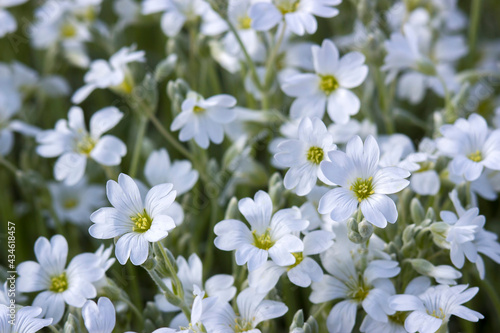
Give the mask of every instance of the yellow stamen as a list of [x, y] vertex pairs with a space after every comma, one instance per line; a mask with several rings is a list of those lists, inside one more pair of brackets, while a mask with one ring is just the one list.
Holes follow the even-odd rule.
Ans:
[[61, 293], [68, 289], [68, 283], [67, 279], [66, 274], [64, 271], [61, 275], [51, 277], [51, 284], [49, 288], [50, 291], [57, 293]]
[[475, 152], [468, 155], [467, 157], [471, 160], [475, 162], [479, 162], [483, 159], [481, 151], [477, 150]]
[[339, 87], [339, 84], [337, 80], [334, 76], [330, 75], [324, 75], [326, 76], [321, 76], [320, 89], [324, 91], [326, 95], [329, 95]]
[[253, 245], [259, 249], [268, 250], [273, 246], [275, 242], [271, 239], [270, 232], [270, 228], [266, 229], [265, 233], [258, 235], [256, 230], [252, 231], [252, 235], [254, 240]]
[[374, 188], [373, 184], [372, 177], [370, 177], [367, 179], [357, 178], [355, 182], [350, 186], [350, 190], [354, 192], [359, 202], [366, 199], [371, 195], [374, 194]]
[[307, 153], [307, 160], [315, 164], [320, 164], [324, 157], [324, 152], [322, 148], [315, 146], [311, 146], [313, 147], [310, 147]]
[[132, 222], [134, 222], [135, 226], [134, 224], [133, 230], [134, 232], [143, 233], [147, 231], [151, 228], [152, 223], [152, 219], [150, 217], [147, 213], [145, 209], [144, 209], [142, 213], [139, 213], [135, 216], [131, 217]]

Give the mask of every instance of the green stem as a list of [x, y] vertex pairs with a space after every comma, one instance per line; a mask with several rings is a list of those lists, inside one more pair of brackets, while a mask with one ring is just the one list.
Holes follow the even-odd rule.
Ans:
[[138, 165], [139, 160], [141, 154], [142, 144], [145, 134], [147, 127], [148, 122], [148, 118], [142, 115], [140, 115], [135, 145], [129, 170], [129, 176], [133, 178], [136, 176]]
[[160, 242], [156, 242], [155, 244], [160, 252], [173, 280], [176, 287], [176, 293], [175, 293], [180, 299], [184, 299], [184, 292], [182, 284], [179, 279], [176, 271], [168, 256], [165, 251], [164, 247], [163, 246]]
[[135, 266], [130, 262], [125, 265], [127, 273], [129, 277], [129, 279], [127, 279], [131, 285], [130, 292], [131, 299], [134, 304], [139, 305], [142, 307], [142, 299], [138, 283], [137, 270]]
[[51, 332], [58, 333], [60, 332], [52, 325], [49, 325], [48, 328], [49, 328]]
[[173, 137], [165, 128], [161, 123], [159, 119], [153, 114], [150, 112], [148, 112], [148, 116], [152, 123], [157, 129], [164, 138], [178, 151], [187, 158], [193, 162], [194, 158], [192, 154]]
[[141, 325], [140, 327], [142, 328], [144, 324], [143, 314], [139, 311], [137, 307], [128, 299], [125, 297], [121, 297], [120, 300], [127, 304], [131, 309], [134, 313], [139, 321], [140, 321]]
[[153, 270], [146, 269], [150, 276], [157, 285], [159, 289], [163, 292], [167, 300], [172, 304], [181, 308], [181, 309], [189, 321], [191, 317], [191, 311], [185, 302], [183, 298], [182, 299], [178, 296], [173, 293], [165, 284], [157, 273]]
[[217, 202], [218, 196], [218, 192], [211, 200], [211, 213], [210, 226], [208, 232], [209, 233], [208, 238], [207, 247], [208, 247], [207, 251], [208, 251], [205, 259], [204, 268], [209, 270], [212, 266], [215, 246], [213, 244], [215, 236], [214, 229], [215, 225], [218, 221], [218, 215], [219, 207]]
[[471, 18], [469, 28], [469, 32], [468, 36], [469, 40], [469, 56], [473, 56], [475, 52], [479, 25], [481, 14], [481, 10], [482, 0], [473, 0], [471, 7]]
[[284, 37], [286, 28], [286, 21], [281, 28], [280, 34], [276, 43], [270, 53], [268, 60], [266, 64], [264, 84], [262, 92], [262, 107], [265, 111], [270, 108], [269, 95], [269, 90], [272, 84], [273, 80], [273, 66], [275, 65], [276, 59]]
[[12, 163], [0, 156], [0, 165], [2, 165], [16, 176], [18, 176], [22, 174], [22, 171], [16, 168]]

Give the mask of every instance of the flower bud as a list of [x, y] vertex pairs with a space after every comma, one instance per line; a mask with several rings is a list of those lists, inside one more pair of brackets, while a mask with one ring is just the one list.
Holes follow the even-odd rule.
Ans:
[[372, 236], [374, 229], [373, 224], [372, 224], [364, 219], [358, 225], [358, 230], [360, 235], [366, 240]]
[[157, 66], [155, 70], [154, 77], [157, 82], [161, 82], [162, 81], [170, 75], [175, 69], [177, 62], [178, 58], [176, 54], [170, 54], [167, 58], [161, 61]]
[[414, 197], [411, 201], [410, 208], [411, 216], [414, 223], [419, 224], [424, 220], [425, 212], [425, 211], [419, 199]]

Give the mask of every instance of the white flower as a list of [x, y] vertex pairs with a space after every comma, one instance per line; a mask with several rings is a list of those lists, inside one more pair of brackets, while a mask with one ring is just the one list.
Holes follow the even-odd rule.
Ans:
[[358, 205], [367, 221], [383, 229], [388, 223], [395, 223], [398, 215], [395, 203], [386, 195], [399, 192], [410, 183], [403, 178], [410, 176], [409, 172], [397, 167], [379, 168], [379, 146], [371, 135], [365, 140], [364, 147], [362, 140], [357, 136], [348, 141], [346, 148], [346, 153], [336, 150], [329, 153], [329, 161], [322, 161], [321, 170], [328, 180], [340, 186], [329, 191], [320, 200], [318, 211], [322, 214], [330, 213], [332, 219], [338, 221], [345, 221], [358, 209]]
[[98, 88], [100, 89], [109, 88], [119, 93], [130, 94], [134, 87], [134, 81], [127, 64], [134, 62], [144, 62], [145, 51], [135, 51], [135, 46], [130, 47], [123, 47], [116, 53], [110, 57], [109, 62], [101, 59], [92, 62], [89, 70], [84, 76], [85, 85], [77, 90], [72, 97], [73, 104], [79, 104], [85, 100], [90, 94], [94, 90]]
[[217, 236], [214, 242], [216, 247], [225, 251], [236, 250], [235, 257], [238, 265], [248, 264], [248, 269], [251, 271], [263, 265], [267, 261], [268, 255], [277, 265], [286, 266], [294, 264], [297, 258], [291, 253], [303, 251], [303, 244], [297, 236], [293, 235], [291, 231], [299, 231], [307, 228], [308, 222], [301, 219], [300, 212], [297, 208], [283, 209], [272, 215], [273, 210], [271, 198], [266, 192], [258, 191], [255, 195], [254, 200], [247, 198], [241, 199], [238, 204], [239, 210], [251, 225], [251, 230], [241, 221], [231, 219], [221, 221], [215, 226], [214, 231]]
[[223, 94], [213, 96], [205, 100], [202, 96], [194, 92], [189, 92], [181, 106], [182, 110], [176, 117], [172, 123], [171, 130], [176, 131], [180, 129], [179, 137], [180, 141], [187, 141], [193, 138], [198, 145], [204, 149], [208, 148], [210, 140], [217, 144], [222, 143], [224, 136], [224, 129], [223, 125], [235, 120], [236, 114], [232, 108], [236, 105], [236, 100], [233, 96]]
[[458, 268], [462, 268], [466, 257], [470, 262], [475, 263], [480, 275], [481, 279], [484, 279], [485, 272], [484, 263], [478, 253], [482, 253], [498, 263], [500, 263], [500, 245], [497, 241], [497, 235], [484, 229], [485, 221], [485, 217], [479, 214], [479, 209], [475, 207], [467, 210], [462, 207], [458, 197], [457, 191], [453, 190], [449, 195], [454, 205], [458, 215], [450, 211], [441, 211], [440, 215], [443, 221], [432, 224], [431, 229], [438, 244], [439, 245], [450, 250], [450, 257], [453, 264]]
[[161, 27], [163, 31], [167, 36], [172, 37], [177, 36], [185, 24], [191, 24], [201, 19], [202, 23], [200, 28], [200, 32], [205, 35], [216, 35], [222, 33], [227, 29], [227, 25], [220, 17], [210, 6], [205, 0], [145, 0], [142, 5], [142, 14], [149, 14], [163, 12], [161, 23]]
[[68, 251], [68, 243], [62, 235], [54, 235], [50, 241], [43, 237], [38, 238], [35, 244], [35, 254], [38, 262], [28, 261], [19, 264], [18, 269], [19, 277], [17, 281], [17, 289], [22, 292], [31, 292], [44, 291], [36, 296], [32, 305], [42, 307], [42, 316], [53, 319], [54, 324], [59, 322], [63, 315], [65, 307], [65, 303], [74, 307], [81, 308], [87, 299], [96, 297], [96, 289], [91, 283], [98, 280], [104, 275], [104, 271], [99, 265], [99, 258], [94, 253], [85, 253], [75, 256], [65, 269]]
[[336, 149], [333, 139], [323, 122], [318, 118], [311, 119], [306, 117], [300, 121], [298, 133], [299, 138], [281, 142], [278, 146], [278, 152], [275, 156], [277, 163], [290, 168], [287, 172], [284, 179], [284, 186], [288, 189], [294, 189], [297, 194], [301, 196], [308, 194], [315, 185], [318, 178], [324, 182], [328, 182], [321, 171], [320, 164], [327, 156], [328, 152]]
[[444, 285], [439, 286], [431, 287], [425, 292], [417, 296], [413, 295], [400, 295], [392, 296], [389, 301], [392, 308], [398, 311], [411, 311], [405, 321], [404, 327], [408, 332], [433, 333], [437, 331], [442, 325], [446, 326], [451, 315], [457, 316], [466, 320], [476, 322], [484, 317], [479, 313], [460, 305], [472, 299], [480, 289], [476, 287], [466, 290], [467, 285], [459, 285], [451, 287]]
[[464, 176], [467, 181], [473, 181], [478, 179], [485, 167], [494, 170], [500, 170], [500, 130], [489, 131], [486, 121], [479, 115], [474, 113], [466, 120], [460, 117], [453, 125], [447, 124], [439, 128], [444, 137], [437, 139], [437, 145], [442, 154], [453, 159], [449, 165], [450, 172], [460, 176]]
[[144, 175], [150, 185], [153, 186], [165, 183], [169, 183], [173, 184], [173, 188], [177, 191], [177, 195], [183, 194], [190, 190], [196, 183], [199, 175], [197, 170], [193, 170], [191, 162], [188, 160], [184, 160], [171, 162], [169, 155], [166, 149], [162, 148], [151, 153], [146, 162], [144, 170]]
[[417, 153], [411, 154], [406, 159], [408, 163], [413, 165], [410, 168], [409, 165], [401, 165], [399, 166], [405, 168], [412, 173], [410, 179], [410, 188], [416, 193], [422, 195], [436, 195], [440, 189], [441, 185], [440, 177], [434, 168], [438, 157], [437, 146], [434, 140], [427, 138], [423, 138], [419, 145], [419, 150]]
[[[227, 303], [236, 295], [236, 287], [233, 287], [234, 279], [231, 275], [223, 274], [217, 274], [207, 279], [204, 284], [202, 279], [203, 271], [202, 262], [196, 254], [192, 254], [187, 262], [183, 256], [177, 257], [178, 277], [182, 284], [184, 291], [184, 296], [186, 304], [195, 306], [196, 298], [195, 296], [202, 292], [208, 297], [213, 297], [218, 302]], [[166, 312], [176, 312], [182, 309], [169, 303], [162, 293], [155, 296], [155, 302], [159, 310]], [[170, 324], [173, 327], [187, 326], [188, 320], [182, 312], [174, 318]], [[172, 279], [163, 279], [168, 288], [173, 289]]]
[[119, 262], [124, 265], [129, 258], [134, 265], [140, 265], [146, 261], [149, 251], [149, 242], [158, 242], [167, 236], [169, 231], [175, 227], [174, 220], [165, 213], [175, 199], [176, 194], [172, 184], [162, 184], [151, 188], [143, 200], [137, 185], [131, 177], [125, 174], [120, 174], [117, 182], [109, 180], [106, 186], [108, 199], [113, 207], [100, 208], [89, 217], [94, 224], [89, 228], [89, 232], [92, 237], [99, 239], [106, 239], [120, 237], [116, 244], [115, 254]]
[[48, 186], [52, 196], [52, 202], [54, 210], [61, 222], [68, 221], [75, 224], [88, 225], [90, 214], [97, 208], [104, 204], [105, 191], [103, 186], [97, 185], [91, 185], [87, 184], [87, 180], [84, 176], [79, 182], [72, 186], [68, 186], [62, 183], [50, 182]]
[[327, 319], [327, 325], [329, 332], [350, 332], [354, 326], [358, 304], [362, 307], [369, 316], [378, 321], [388, 322], [388, 316], [396, 312], [388, 307], [387, 300], [394, 292], [394, 287], [389, 278], [396, 276], [400, 271], [398, 262], [390, 260], [370, 260], [365, 269], [361, 270], [358, 260], [349, 253], [346, 248], [337, 243], [322, 256], [322, 263], [329, 275], [325, 275], [321, 281], [312, 283], [312, 292], [310, 296], [310, 301], [316, 304], [338, 299], [343, 299], [333, 307]]
[[277, 283], [282, 275], [286, 272], [290, 281], [295, 285], [306, 288], [311, 285], [311, 282], [319, 282], [323, 277], [323, 271], [317, 262], [308, 256], [322, 253], [330, 247], [333, 243], [333, 239], [335, 235], [331, 232], [321, 230], [318, 230], [307, 233], [303, 239], [304, 247], [304, 251], [293, 253], [296, 259], [295, 263], [286, 267], [276, 265], [273, 261], [268, 261], [263, 265], [257, 269], [249, 272], [248, 280], [250, 287], [255, 289], [258, 292], [269, 292]]
[[[397, 312], [394, 314], [388, 316], [388, 321], [384, 322], [378, 321], [369, 316], [365, 316], [365, 317], [360, 327], [360, 332], [364, 332], [369, 333], [373, 332], [394, 333], [405, 333], [407, 332], [404, 327], [404, 321], [406, 317], [405, 312]], [[409, 282], [405, 289], [405, 294], [418, 295], [426, 291], [430, 287], [431, 283], [430, 279], [424, 276], [420, 276], [415, 278]]]
[[0, 4], [0, 38], [4, 37], [7, 34], [16, 31], [17, 27], [17, 23], [15, 17], [6, 10], [4, 9], [6, 8], [19, 5], [28, 1], [26, 0], [3, 0]]
[[315, 73], [308, 73], [292, 75], [283, 83], [281, 88], [286, 94], [297, 98], [291, 106], [290, 113], [292, 118], [300, 118], [304, 116], [323, 118], [325, 107], [332, 121], [343, 124], [348, 122], [350, 116], [357, 114], [360, 108], [359, 98], [350, 89], [359, 86], [367, 76], [368, 68], [364, 63], [365, 58], [360, 52], [351, 52], [339, 59], [339, 52], [335, 45], [329, 40], [325, 39], [321, 47], [314, 45], [312, 49]]
[[239, 312], [238, 316], [231, 306], [227, 303], [215, 306], [207, 315], [203, 322], [208, 332], [243, 332], [260, 333], [261, 331], [255, 327], [263, 321], [280, 317], [285, 314], [288, 310], [287, 306], [280, 302], [268, 300], [264, 300], [265, 294], [259, 293], [249, 287], [239, 294], [236, 300]]
[[338, 15], [339, 11], [332, 7], [340, 4], [342, 0], [274, 0], [271, 2], [257, 2], [250, 8], [249, 13], [252, 28], [259, 31], [266, 31], [272, 28], [282, 21], [286, 22], [288, 28], [294, 33], [301, 36], [305, 34], [312, 34], [316, 32], [317, 28], [317, 22], [314, 16], [329, 18]]
[[444, 81], [449, 91], [457, 91], [461, 88], [455, 77], [453, 63], [467, 53], [467, 47], [463, 36], [440, 36], [437, 41], [433, 42], [431, 31], [425, 27], [409, 24], [405, 24], [403, 28], [404, 35], [400, 32], [392, 33], [389, 41], [385, 42], [387, 52], [382, 69], [389, 72], [386, 78], [386, 82], [391, 82], [400, 70], [405, 70], [398, 83], [398, 95], [409, 100], [413, 104], [420, 102], [423, 98], [427, 87], [431, 88], [440, 96], [444, 96], [445, 91], [440, 78]]
[[82, 309], [82, 316], [86, 327], [89, 333], [112, 333], [116, 322], [116, 318], [115, 309], [113, 303], [106, 297], [100, 297], [97, 304], [93, 301], [89, 300], [85, 303]]
[[88, 157], [91, 158], [100, 164], [106, 166], [120, 165], [122, 156], [125, 156], [127, 149], [124, 143], [116, 137], [111, 135], [102, 135], [114, 127], [123, 118], [123, 113], [114, 107], [110, 107], [104, 108], [96, 112], [90, 119], [90, 133], [87, 131], [83, 111], [81, 108], [74, 106], [68, 111], [68, 121], [62, 119], [57, 122], [54, 130], [47, 130], [42, 132], [37, 135], [37, 141], [40, 145], [37, 148], [37, 153], [42, 156], [47, 158], [60, 156], [57, 161], [54, 167], [54, 176], [56, 180], [65, 182], [68, 186], [76, 184], [84, 175]]
[[1, 303], [0, 305], [0, 332], [5, 333], [35, 333], [41, 331], [45, 327], [49, 326], [52, 322], [52, 318], [44, 319], [38, 318], [42, 311], [41, 307], [30, 306], [24, 307], [16, 311], [15, 316], [15, 323], [13, 326], [10, 322], [12, 319], [10, 315], [9, 308]]

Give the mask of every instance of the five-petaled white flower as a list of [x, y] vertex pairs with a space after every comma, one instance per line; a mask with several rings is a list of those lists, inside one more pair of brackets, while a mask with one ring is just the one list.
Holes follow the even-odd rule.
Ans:
[[221, 221], [215, 226], [214, 231], [217, 236], [214, 242], [216, 247], [222, 250], [229, 251], [236, 250], [235, 257], [238, 265], [242, 265], [248, 262], [248, 269], [251, 271], [263, 265], [267, 261], [268, 255], [277, 265], [286, 266], [294, 264], [296, 259], [293, 253], [304, 251], [303, 242], [291, 232], [303, 230], [308, 227], [308, 221], [301, 219], [300, 209], [296, 208], [281, 209], [272, 216], [273, 208], [270, 196], [265, 191], [258, 191], [255, 195], [253, 200], [249, 198], [241, 199], [238, 204], [239, 209], [251, 226], [251, 230], [241, 221], [231, 219]]
[[38, 262], [30, 261], [22, 262], [18, 267], [19, 277], [17, 283], [18, 290], [22, 292], [35, 292], [45, 290], [36, 296], [32, 305], [42, 307], [42, 316], [53, 319], [54, 324], [59, 322], [63, 315], [65, 307], [65, 303], [74, 307], [81, 308], [88, 299], [96, 297], [96, 290], [92, 283], [98, 280], [104, 276], [104, 270], [100, 265], [100, 259], [93, 253], [85, 253], [75, 256], [66, 268], [68, 244], [65, 238], [60, 235], [54, 235], [50, 241], [44, 237], [39, 237], [35, 244], [35, 254]]
[[387, 194], [397, 193], [409, 185], [409, 181], [405, 180], [411, 174], [407, 171], [397, 167], [389, 167], [379, 168], [380, 151], [377, 143], [372, 136], [368, 136], [364, 144], [359, 136], [354, 136], [347, 144], [345, 153], [337, 150], [329, 152], [329, 161], [322, 161], [321, 170], [328, 180], [340, 186], [329, 191], [320, 199], [318, 211], [323, 214], [330, 213], [333, 220], [340, 221], [347, 220], [359, 207], [367, 221], [383, 229], [388, 223], [395, 223], [398, 215], [395, 203]]
[[109, 61], [101, 59], [96, 60], [91, 63], [89, 71], [84, 76], [85, 85], [77, 90], [72, 97], [73, 104], [79, 104], [85, 100], [95, 89], [100, 89], [109, 88], [120, 94], [130, 94], [134, 88], [135, 82], [127, 64], [133, 62], [145, 62], [145, 51], [134, 51], [135, 47], [131, 47], [124, 47], [110, 57]]
[[329, 183], [321, 171], [320, 164], [323, 160], [328, 158], [328, 152], [336, 149], [332, 136], [328, 131], [324, 123], [318, 118], [311, 119], [306, 117], [300, 121], [298, 132], [298, 139], [292, 139], [281, 142], [278, 146], [278, 152], [274, 157], [279, 164], [290, 168], [287, 172], [284, 179], [284, 186], [288, 189], [294, 189], [299, 196], [307, 195], [315, 185], [318, 178], [324, 182]]
[[223, 94], [213, 96], [205, 100], [200, 94], [190, 91], [187, 95], [181, 107], [182, 111], [173, 121], [171, 127], [172, 132], [180, 129], [179, 137], [180, 141], [187, 141], [193, 138], [198, 145], [204, 149], [208, 148], [210, 140], [217, 144], [222, 143], [224, 136], [224, 129], [223, 125], [233, 121], [236, 117], [236, 112], [232, 109], [236, 104], [236, 99], [232, 96]]
[[263, 321], [279, 317], [285, 314], [288, 310], [287, 306], [281, 302], [268, 300], [264, 300], [265, 294], [259, 293], [251, 288], [247, 288], [238, 295], [236, 302], [240, 313], [237, 315], [229, 303], [225, 303], [215, 306], [207, 315], [203, 322], [208, 332], [236, 332], [234, 333], [243, 332], [260, 333], [261, 331], [255, 327]]
[[389, 305], [394, 309], [398, 311], [411, 311], [405, 320], [404, 327], [408, 332], [433, 333], [437, 331], [443, 325], [447, 325], [451, 314], [466, 320], [476, 322], [484, 317], [479, 313], [469, 309], [462, 305], [474, 297], [480, 288], [474, 287], [467, 290], [467, 285], [459, 285], [451, 287], [446, 285], [438, 285], [440, 286], [431, 287], [418, 296], [405, 294], [393, 296], [389, 299]]
[[360, 106], [359, 98], [350, 89], [359, 86], [365, 79], [368, 73], [368, 67], [364, 65], [365, 57], [360, 52], [351, 52], [339, 59], [339, 52], [334, 43], [329, 40], [325, 39], [320, 47], [316, 45], [312, 46], [313, 60], [315, 73], [303, 73], [290, 76], [282, 85], [282, 89], [286, 94], [297, 98], [290, 107], [291, 118], [300, 118], [304, 116], [323, 118], [326, 109], [331, 119], [336, 123], [345, 124], [349, 121], [349, 117], [358, 113]]
[[37, 135], [37, 141], [39, 145], [36, 152], [43, 157], [59, 157], [54, 167], [54, 178], [59, 181], [64, 181], [66, 185], [74, 185], [84, 176], [88, 157], [105, 166], [112, 166], [121, 164], [121, 158], [127, 153], [127, 147], [121, 140], [114, 136], [110, 135], [101, 135], [115, 127], [124, 114], [114, 107], [110, 107], [104, 108], [96, 112], [90, 119], [90, 133], [87, 131], [84, 118], [83, 110], [79, 107], [74, 106], [69, 110], [68, 117], [68, 121], [62, 119], [57, 122], [54, 130], [45, 130]]
[[270, 2], [261, 1], [257, 2], [250, 8], [249, 13], [252, 28], [259, 31], [266, 31], [272, 28], [282, 21], [286, 22], [288, 28], [294, 33], [301, 36], [306, 33], [311, 34], [315, 33], [317, 29], [317, 22], [314, 16], [329, 18], [338, 15], [339, 11], [332, 7], [340, 4], [342, 0], [274, 0]]
[[141, 196], [138, 186], [132, 178], [125, 174], [120, 174], [117, 182], [109, 180], [106, 187], [108, 199], [113, 207], [100, 208], [89, 217], [94, 224], [89, 228], [89, 232], [92, 237], [99, 239], [106, 239], [120, 237], [116, 244], [115, 254], [119, 262], [124, 265], [129, 258], [134, 265], [140, 265], [146, 261], [149, 251], [149, 242], [158, 242], [167, 236], [169, 231], [175, 227], [174, 219], [168, 215], [168, 209], [174, 201], [176, 196], [176, 191], [172, 190], [173, 185], [168, 183], [155, 186], [149, 190], [144, 200]]
[[437, 139], [437, 146], [441, 153], [453, 159], [449, 165], [449, 169], [452, 174], [462, 176], [468, 181], [473, 181], [479, 178], [483, 171], [484, 167], [494, 170], [500, 170], [500, 128], [490, 132], [486, 121], [479, 115], [474, 113], [466, 120], [462, 118], [458, 119], [453, 125], [449, 124], [443, 125], [440, 130], [444, 137]]

